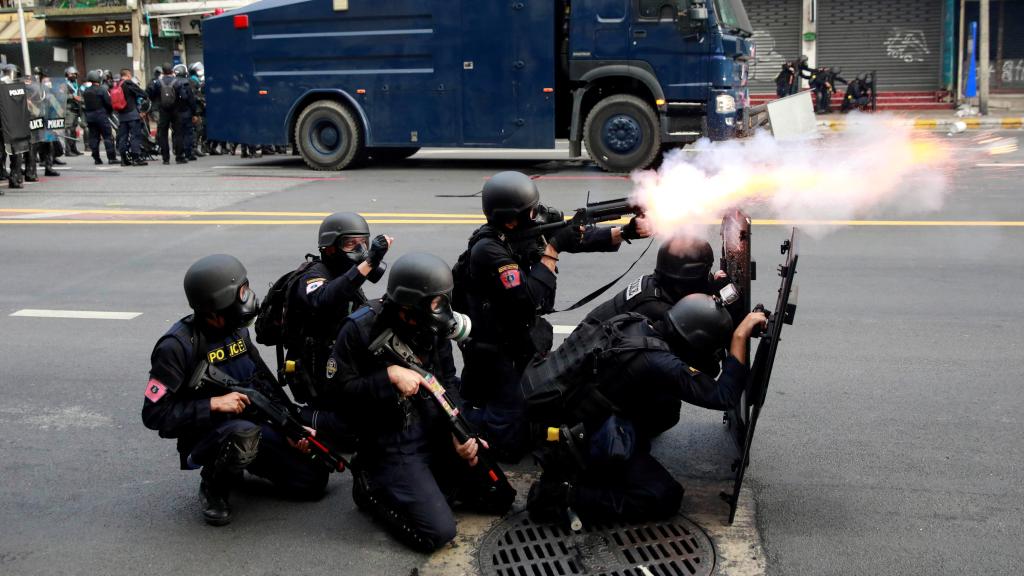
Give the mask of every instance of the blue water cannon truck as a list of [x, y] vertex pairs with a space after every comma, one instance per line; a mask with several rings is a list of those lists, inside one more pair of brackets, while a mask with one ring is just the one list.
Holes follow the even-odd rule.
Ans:
[[585, 145], [590, 157], [607, 171], [626, 172], [651, 165], [663, 150], [707, 137], [716, 140], [735, 138], [743, 122], [748, 64], [754, 53], [750, 24], [741, 0], [263, 0], [203, 21], [208, 139], [255, 145], [292, 145], [308, 165], [315, 170], [339, 170], [370, 160], [395, 160], [409, 157], [423, 147], [554, 149], [557, 139], [568, 139], [571, 156], [579, 158]]

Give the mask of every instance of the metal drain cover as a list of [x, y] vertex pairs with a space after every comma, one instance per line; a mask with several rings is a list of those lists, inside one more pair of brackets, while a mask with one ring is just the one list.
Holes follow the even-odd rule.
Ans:
[[665, 521], [640, 524], [587, 525], [579, 535], [559, 526], [532, 523], [524, 510], [505, 519], [483, 536], [477, 557], [481, 576], [557, 576], [580, 575], [625, 576], [702, 576], [712, 574], [716, 562], [713, 543], [700, 527], [680, 515]]

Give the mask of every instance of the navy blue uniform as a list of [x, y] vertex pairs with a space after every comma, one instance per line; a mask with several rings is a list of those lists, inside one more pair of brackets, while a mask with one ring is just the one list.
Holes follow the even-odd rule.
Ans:
[[140, 114], [138, 110], [138, 102], [147, 98], [145, 92], [131, 80], [119, 82], [124, 93], [126, 104], [124, 109], [117, 112], [119, 121], [117, 137], [117, 150], [122, 155], [122, 159], [128, 159], [137, 160], [141, 159], [141, 148], [142, 142], [145, 137]]
[[249, 472], [268, 479], [294, 498], [315, 498], [321, 494], [326, 484], [328, 475], [326, 468], [290, 446], [282, 435], [268, 425], [251, 422], [235, 415], [210, 411], [210, 398], [226, 393], [208, 386], [192, 385], [193, 375], [203, 356], [213, 365], [240, 382], [243, 387], [259, 387], [261, 391], [273, 397], [281, 394], [249, 340], [248, 331], [243, 328], [221, 339], [200, 342], [201, 349], [195, 350], [198, 331], [193, 333], [191, 316], [174, 325], [155, 345], [151, 358], [151, 369], [142, 410], [142, 420], [146, 427], [158, 431], [162, 438], [176, 438], [182, 469], [195, 469], [213, 464], [225, 441], [238, 432], [261, 429], [257, 457], [247, 468]]
[[[670, 516], [678, 512], [684, 489], [650, 453], [650, 440], [677, 424], [682, 402], [714, 410], [727, 410], [738, 403], [750, 373], [744, 364], [731, 357], [722, 362], [722, 371], [717, 380], [688, 365], [670, 350], [647, 349], [640, 351], [626, 351], [603, 360], [597, 378], [598, 388], [617, 409], [616, 414], [600, 425], [589, 426], [589, 451], [585, 456], [587, 467], [577, 485], [573, 506], [581, 518], [590, 521], [644, 521]], [[642, 326], [649, 338], [662, 339], [650, 323]]]
[[[490, 225], [484, 225], [475, 232], [469, 243], [469, 284], [467, 292], [468, 310], [473, 326], [472, 339], [464, 348], [463, 395], [476, 409], [467, 410], [466, 416], [486, 434], [497, 454], [504, 460], [518, 460], [525, 451], [528, 440], [522, 436], [523, 402], [519, 381], [526, 366], [535, 354], [549, 352], [553, 339], [552, 326], [540, 316], [553, 311], [557, 283], [555, 274], [538, 260], [528, 261], [515, 252], [503, 233]], [[579, 251], [616, 251], [619, 247], [611, 243], [611, 228], [591, 228], [586, 232]]]
[[[328, 397], [339, 405], [346, 404], [354, 410], [359, 442], [353, 497], [360, 508], [372, 514], [397, 538], [417, 550], [430, 552], [452, 540], [457, 532], [451, 503], [457, 500], [470, 505], [480, 501], [467, 463], [456, 454], [446, 415], [424, 389], [419, 395], [402, 399], [387, 375], [387, 365], [371, 354], [367, 348], [387, 324], [401, 322], [396, 319], [387, 319], [376, 301], [354, 313], [344, 324], [338, 336], [327, 370], [330, 386]], [[456, 392], [458, 384], [450, 341], [437, 338], [430, 352], [417, 350], [425, 368], [447, 387], [453, 402], [461, 404]]]
[[300, 411], [308, 423], [322, 434], [321, 439], [339, 449], [346, 449], [350, 432], [342, 416], [321, 398], [327, 385], [326, 367], [342, 323], [346, 317], [367, 301], [361, 288], [366, 279], [354, 265], [346, 273], [336, 276], [324, 262], [315, 262], [296, 281], [288, 303], [287, 360], [296, 361], [297, 371], [285, 377], [295, 399], [307, 406]]
[[106, 152], [108, 162], [116, 162], [115, 145], [112, 139], [109, 119], [113, 111], [110, 97], [105, 84], [93, 84], [83, 92], [85, 114], [89, 133], [89, 144], [95, 161], [100, 162], [99, 141], [102, 136]]

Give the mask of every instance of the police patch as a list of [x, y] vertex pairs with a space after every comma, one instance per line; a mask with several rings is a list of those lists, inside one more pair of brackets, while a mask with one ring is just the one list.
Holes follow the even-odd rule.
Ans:
[[515, 269], [513, 270], [508, 270], [499, 274], [503, 285], [507, 290], [521, 285], [522, 279], [521, 270]]
[[309, 294], [315, 291], [324, 285], [324, 279], [316, 279], [318, 280], [307, 282], [306, 293]]
[[327, 363], [326, 368], [326, 375], [328, 379], [333, 378], [337, 371], [337, 364], [335, 358], [330, 358]]
[[166, 394], [168, 388], [162, 383], [155, 379], [150, 379], [147, 385], [147, 388], [145, 393], [145, 397], [152, 402], [156, 402]]
[[691, 375], [695, 376], [701, 373], [698, 369], [694, 368], [695, 367], [688, 366], [688, 369], [691, 374]]
[[642, 292], [642, 286], [643, 276], [641, 276], [627, 286], [625, 297], [627, 301], [631, 299], [636, 296]]

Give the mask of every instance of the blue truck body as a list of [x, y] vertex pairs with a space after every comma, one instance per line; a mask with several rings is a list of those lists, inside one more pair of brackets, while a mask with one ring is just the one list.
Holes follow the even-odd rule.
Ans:
[[736, 135], [746, 100], [746, 67], [754, 49], [741, 0], [545, 0], [472, 1], [466, 0], [264, 0], [203, 21], [208, 139], [249, 144], [293, 144], [313, 169], [341, 169], [361, 159], [407, 156], [421, 147], [554, 148], [556, 138], [568, 138], [573, 155], [580, 155], [582, 144], [606, 170], [628, 170], [649, 164], [663, 147], [691, 142], [703, 135], [722, 140]]

